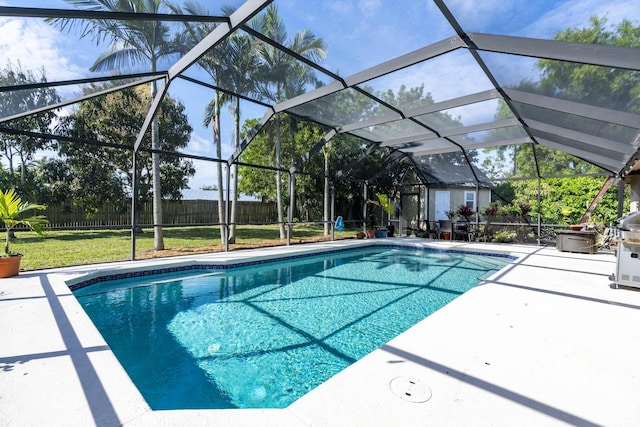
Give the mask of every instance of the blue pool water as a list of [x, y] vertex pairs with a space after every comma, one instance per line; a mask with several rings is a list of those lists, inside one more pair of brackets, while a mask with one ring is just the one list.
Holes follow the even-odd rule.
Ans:
[[198, 270], [97, 283], [74, 292], [152, 409], [285, 407], [329, 378], [426, 317], [478, 283], [483, 277], [500, 269], [510, 261], [506, 258], [399, 248], [373, 248], [225, 270]]

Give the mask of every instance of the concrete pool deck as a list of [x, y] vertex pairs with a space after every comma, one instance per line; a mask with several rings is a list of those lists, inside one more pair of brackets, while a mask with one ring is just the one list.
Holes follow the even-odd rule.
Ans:
[[[452, 242], [433, 242], [422, 239], [379, 239], [379, 243], [404, 242], [438, 247], [508, 253], [519, 257], [517, 261], [301, 398], [286, 409], [151, 411], [65, 283], [83, 274], [183, 262], [185, 257], [98, 265], [22, 273], [18, 277], [0, 280], [0, 426], [187, 426], [210, 425], [241, 426], [375, 426], [418, 425], [451, 426], [509, 426], [587, 425], [637, 426], [640, 418], [640, 292], [633, 289], [614, 289], [608, 276], [615, 271], [615, 256], [609, 253], [581, 254], [558, 252], [555, 248]], [[372, 243], [364, 241], [331, 242], [187, 257], [203, 261], [242, 259]], [[406, 380], [408, 394], [429, 399], [419, 404], [401, 398], [392, 391], [390, 383], [397, 378], [393, 384]]]

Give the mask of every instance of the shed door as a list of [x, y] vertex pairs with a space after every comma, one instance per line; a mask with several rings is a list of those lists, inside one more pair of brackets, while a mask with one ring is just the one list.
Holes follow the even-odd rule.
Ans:
[[446, 211], [450, 210], [450, 191], [435, 191], [435, 221], [442, 220], [447, 220], [448, 218], [446, 214]]

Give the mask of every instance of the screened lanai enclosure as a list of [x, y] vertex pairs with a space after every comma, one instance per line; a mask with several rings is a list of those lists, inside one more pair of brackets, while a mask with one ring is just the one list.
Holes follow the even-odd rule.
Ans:
[[[128, 216], [135, 258], [135, 229], [196, 224], [167, 217], [167, 201], [181, 198], [186, 186], [217, 188], [210, 219], [200, 223], [220, 228], [226, 246], [244, 224], [268, 222], [281, 225], [281, 238], [294, 236], [297, 223], [324, 224], [331, 235], [337, 217], [344, 219], [346, 230], [362, 230], [372, 218], [379, 225], [395, 224], [396, 232], [427, 231], [448, 212], [465, 205], [472, 209], [471, 221], [481, 224], [486, 208], [513, 203], [530, 206], [533, 235], [539, 240], [542, 226], [573, 210], [571, 222], [586, 222], [606, 193], [619, 201], [616, 210], [600, 217], [620, 217], [628, 207], [622, 205], [625, 181], [632, 186], [631, 206], [640, 196], [633, 186], [640, 141], [640, 8], [635, 1], [517, 1], [479, 2], [434, 0], [380, 1], [172, 1], [7, 1], [0, 9], [4, 33], [21, 35], [2, 42], [6, 58], [0, 90], [0, 121], [5, 169], [39, 158], [60, 159], [70, 170], [46, 181], [50, 188], [67, 179], [79, 188], [77, 198], [96, 193], [92, 214], [99, 215], [104, 205], [118, 205]], [[572, 193], [588, 194], [590, 202], [571, 209], [550, 200], [565, 178], [578, 183]], [[235, 200], [242, 194], [273, 204], [269, 216], [239, 218]], [[121, 191], [112, 191], [107, 181], [119, 182]], [[392, 214], [381, 212], [386, 203], [394, 208]], [[579, 183], [589, 177], [589, 189]]]

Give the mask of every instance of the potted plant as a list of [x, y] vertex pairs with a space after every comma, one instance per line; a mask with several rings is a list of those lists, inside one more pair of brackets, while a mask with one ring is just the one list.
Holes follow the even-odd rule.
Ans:
[[368, 218], [366, 228], [366, 237], [367, 239], [374, 238], [375, 236], [375, 230], [376, 224], [375, 217], [373, 213], [371, 213]]
[[[394, 204], [390, 201], [388, 195], [381, 193], [375, 193], [379, 201], [379, 205], [382, 209], [387, 214], [389, 218], [386, 232], [382, 229], [380, 233], [380, 237], [393, 237], [395, 232], [395, 228], [390, 221], [391, 216], [395, 213], [395, 208]], [[383, 224], [384, 222], [384, 216], [383, 218]]]
[[5, 192], [0, 189], [0, 220], [4, 221], [6, 232], [6, 238], [4, 252], [0, 258], [0, 278], [11, 277], [19, 274], [21, 256], [23, 255], [11, 252], [9, 248], [12, 231], [17, 225], [23, 225], [34, 231], [41, 237], [44, 233], [44, 229], [48, 222], [44, 215], [37, 215], [21, 218], [24, 213], [31, 210], [43, 210], [47, 208], [43, 205], [35, 204], [27, 202], [22, 202], [21, 198], [17, 195], [13, 188]]

